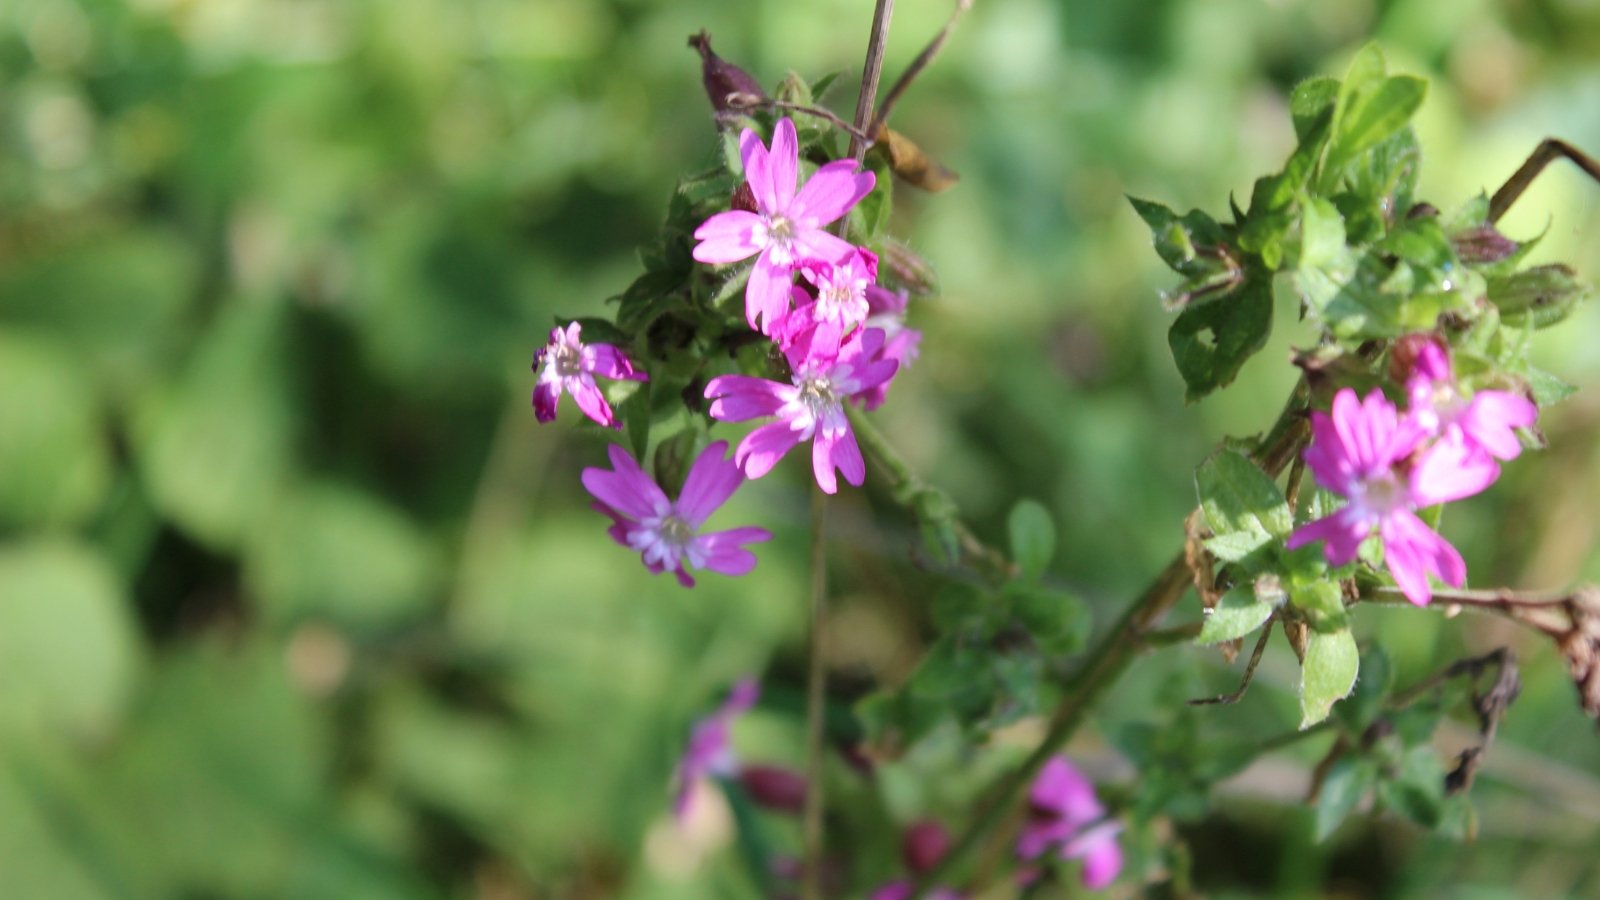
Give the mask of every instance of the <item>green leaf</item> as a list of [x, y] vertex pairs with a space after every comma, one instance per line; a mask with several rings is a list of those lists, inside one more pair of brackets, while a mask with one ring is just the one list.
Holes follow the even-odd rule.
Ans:
[[672, 497], [679, 494], [690, 469], [698, 454], [709, 442], [704, 429], [693, 424], [662, 441], [657, 447], [653, 459], [653, 468], [657, 484]]
[[1345, 629], [1348, 624], [1348, 613], [1344, 606], [1342, 593], [1337, 583], [1326, 579], [1319, 579], [1307, 582], [1290, 581], [1288, 593], [1292, 606], [1304, 615], [1313, 628], [1327, 632]]
[[1350, 696], [1336, 707], [1336, 714], [1350, 734], [1361, 734], [1380, 715], [1391, 684], [1393, 667], [1382, 647], [1374, 645], [1361, 655], [1360, 676]]
[[306, 618], [326, 619], [351, 627], [377, 628], [412, 621], [425, 613], [440, 573], [434, 548], [425, 535], [405, 516], [374, 496], [332, 483], [293, 490], [252, 541], [246, 563], [246, 580], [272, 620], [291, 623]]
[[1268, 619], [1276, 607], [1272, 601], [1258, 597], [1252, 585], [1239, 585], [1224, 594], [1217, 606], [1207, 612], [1200, 632], [1195, 640], [1195, 644], [1206, 645], [1216, 644], [1240, 638], [1256, 630]]
[[1345, 756], [1334, 762], [1322, 782], [1315, 814], [1315, 838], [1319, 843], [1330, 837], [1377, 781], [1377, 766], [1370, 758]]
[[1328, 716], [1333, 704], [1350, 693], [1355, 681], [1359, 666], [1359, 655], [1354, 638], [1348, 628], [1330, 632], [1312, 630], [1309, 635], [1302, 671], [1301, 696], [1302, 719], [1299, 727], [1304, 729], [1320, 722]]
[[99, 430], [100, 413], [95, 393], [78, 360], [51, 341], [0, 330], [0, 435], [0, 525], [25, 526], [78, 525], [102, 505], [111, 481], [111, 462], [106, 440]]
[[1271, 331], [1273, 306], [1271, 290], [1259, 272], [1250, 272], [1238, 288], [1211, 301], [1186, 307], [1170, 327], [1168, 341], [1178, 369], [1186, 384], [1186, 401], [1194, 402], [1232, 382], [1245, 362], [1265, 345]]
[[70, 540], [47, 538], [0, 546], [0, 735], [26, 732], [65, 733], [72, 737], [105, 739], [116, 725], [140, 668], [141, 650], [124, 592], [107, 565], [93, 550]]
[[1548, 372], [1528, 364], [1520, 374], [1527, 380], [1535, 403], [1542, 408], [1561, 401], [1575, 394], [1579, 389]]
[[1440, 824], [1444, 810], [1444, 770], [1433, 749], [1425, 745], [1411, 748], [1402, 760], [1400, 768], [1394, 777], [1379, 783], [1378, 795], [1383, 804], [1424, 828], [1432, 829]]
[[641, 382], [629, 396], [615, 407], [616, 414], [622, 424], [628, 447], [636, 460], [643, 459], [649, 445], [652, 418], [652, 391], [651, 382]]
[[1287, 536], [1293, 528], [1292, 514], [1282, 492], [1271, 478], [1242, 453], [1224, 448], [1215, 453], [1200, 466], [1196, 474], [1196, 490], [1207, 524], [1214, 534], [1232, 540], [1226, 550], [1233, 556], [1226, 561], [1236, 561], [1244, 555]]
[[1290, 94], [1290, 111], [1297, 138], [1302, 145], [1317, 138], [1319, 124], [1326, 116], [1330, 118], [1341, 87], [1339, 80], [1329, 77], [1317, 77], [1299, 83]]
[[296, 416], [287, 391], [288, 364], [282, 308], [274, 303], [233, 300], [220, 315], [175, 385], [140, 412], [138, 461], [157, 507], [190, 534], [215, 548], [235, 548], [277, 502], [291, 463], [290, 446], [296, 435]]
[[1353, 62], [1339, 91], [1324, 169], [1324, 183], [1329, 184], [1349, 162], [1404, 128], [1425, 97], [1427, 84], [1423, 79], [1407, 76], [1386, 77], [1382, 51], [1374, 43], [1361, 50]]
[[1022, 576], [1028, 579], [1038, 579], [1047, 568], [1056, 551], [1056, 532], [1050, 513], [1036, 501], [1024, 499], [1014, 506], [1008, 518], [1008, 538], [1013, 558], [1021, 570]]

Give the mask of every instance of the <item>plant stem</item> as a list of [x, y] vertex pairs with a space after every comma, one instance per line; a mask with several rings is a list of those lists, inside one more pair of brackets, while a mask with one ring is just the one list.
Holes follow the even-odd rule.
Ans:
[[[826, 637], [825, 620], [827, 585], [826, 534], [826, 496], [816, 487], [812, 502], [810, 630], [811, 635], [807, 681], [807, 787], [803, 812], [804, 865], [802, 894], [805, 900], [822, 900], [822, 877], [825, 837], [824, 829], [823, 740], [826, 685]], [[868, 144], [862, 140], [865, 129], [872, 119], [892, 10], [892, 0], [876, 0], [850, 146], [851, 155], [858, 164], [863, 160]], [[837, 226], [838, 233], [843, 237], [848, 220], [842, 217]]]
[[1600, 182], [1600, 163], [1563, 141], [1551, 137], [1541, 142], [1527, 160], [1495, 193], [1490, 201], [1488, 222], [1493, 225], [1503, 216], [1548, 164], [1558, 158], [1565, 157], [1578, 166], [1595, 181]]
[[811, 581], [810, 612], [810, 640], [807, 683], [806, 753], [807, 765], [807, 784], [803, 807], [804, 869], [804, 895], [807, 900], [820, 900], [824, 849], [823, 727], [825, 710], [827, 641], [825, 623], [827, 590], [826, 527], [826, 495], [818, 488], [813, 491], [812, 505], [810, 577]]
[[[1157, 625], [1194, 581], [1181, 550], [1101, 639], [1055, 711], [1045, 737], [1020, 767], [1008, 774], [989, 805], [981, 810], [937, 865], [918, 880], [912, 898], [921, 898], [935, 885], [947, 880], [966, 856], [973, 852], [1010, 812], [1049, 759], [1072, 737], [1094, 703], [1117, 681], [1135, 656], [1147, 647]], [[1270, 476], [1276, 477], [1305, 444], [1308, 430], [1303, 415], [1308, 394], [1303, 377], [1253, 456]]]

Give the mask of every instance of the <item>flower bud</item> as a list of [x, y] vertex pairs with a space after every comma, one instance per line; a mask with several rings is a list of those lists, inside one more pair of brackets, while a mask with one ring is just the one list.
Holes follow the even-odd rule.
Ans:
[[807, 784], [806, 778], [798, 772], [778, 766], [747, 765], [740, 772], [738, 778], [741, 785], [757, 805], [772, 811], [798, 814], [803, 810]]
[[1389, 376], [1394, 383], [1403, 385], [1409, 380], [1415, 369], [1419, 359], [1427, 346], [1433, 345], [1444, 351], [1448, 359], [1448, 347], [1436, 334], [1425, 332], [1417, 332], [1405, 335], [1395, 340], [1390, 351], [1389, 362]]
[[715, 112], [720, 116], [738, 111], [765, 100], [766, 96], [758, 81], [743, 69], [718, 57], [712, 50], [709, 33], [703, 30], [689, 38], [688, 44], [699, 52], [702, 59], [702, 77], [705, 90]]
[[950, 836], [941, 824], [932, 820], [920, 820], [907, 827], [902, 836], [901, 853], [908, 870], [915, 874], [920, 875], [932, 870], [946, 854], [950, 845]]

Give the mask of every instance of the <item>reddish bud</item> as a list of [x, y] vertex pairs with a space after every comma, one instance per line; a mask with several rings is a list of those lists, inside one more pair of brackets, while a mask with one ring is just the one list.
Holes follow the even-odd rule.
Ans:
[[950, 836], [941, 824], [932, 820], [920, 820], [907, 827], [902, 836], [901, 853], [908, 870], [917, 875], [922, 875], [932, 870], [946, 854], [950, 845]]
[[1466, 230], [1451, 236], [1451, 241], [1456, 253], [1463, 262], [1471, 264], [1493, 263], [1503, 260], [1517, 252], [1521, 246], [1516, 242], [1508, 238], [1491, 225], [1485, 225]]
[[1418, 332], [1405, 335], [1396, 339], [1390, 351], [1389, 362], [1389, 376], [1394, 383], [1403, 385], [1407, 382], [1415, 368], [1419, 357], [1427, 345], [1432, 344], [1444, 351], [1448, 358], [1449, 348], [1439, 336], [1429, 332]]
[[702, 78], [707, 95], [715, 111], [719, 116], [751, 106], [765, 100], [766, 96], [758, 81], [743, 69], [718, 57], [712, 50], [709, 35], [704, 29], [689, 38], [688, 45], [699, 52], [702, 60]]
[[758, 805], [769, 810], [799, 814], [803, 809], [807, 784], [805, 777], [799, 773], [782, 767], [754, 765], [744, 767], [739, 774], [740, 784]]

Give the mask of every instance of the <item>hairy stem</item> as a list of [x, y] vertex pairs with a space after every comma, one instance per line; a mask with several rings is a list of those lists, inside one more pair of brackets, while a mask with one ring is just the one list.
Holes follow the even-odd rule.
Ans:
[[[877, 93], [881, 78], [883, 61], [894, 0], [876, 0], [860, 89], [854, 120], [854, 130], [864, 136], [872, 122]], [[850, 156], [858, 162], [863, 160], [868, 144], [861, 136], [853, 136], [850, 145]]]

